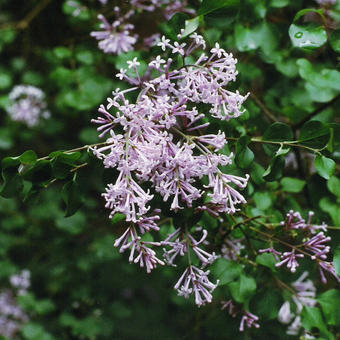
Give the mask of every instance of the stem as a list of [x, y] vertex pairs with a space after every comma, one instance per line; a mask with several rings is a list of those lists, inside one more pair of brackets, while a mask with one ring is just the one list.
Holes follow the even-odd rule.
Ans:
[[299, 129], [301, 127], [308, 121], [316, 115], [321, 112], [325, 109], [333, 104], [340, 99], [340, 95], [338, 95], [330, 101], [322, 105], [311, 113], [306, 117], [298, 123], [292, 126], [294, 130], [295, 129]]
[[86, 162], [82, 164], [81, 164], [70, 170], [70, 172], [75, 172], [79, 170], [79, 169], [84, 167], [88, 165], [88, 163]]
[[[81, 147], [76, 148], [64, 151], [66, 153], [71, 153], [85, 150], [91, 147], [98, 147], [105, 146], [113, 144], [109, 142], [100, 142], [102, 143], [98, 143], [89, 145], [85, 145]], [[38, 159], [37, 161], [49, 159], [50, 158], [49, 154], [48, 156], [45, 156]]]
[[[298, 141], [269, 141], [260, 139], [263, 137], [255, 137], [250, 139], [251, 142], [258, 143], [270, 144], [279, 145], [286, 145], [286, 146], [302, 148], [318, 154], [321, 154], [319, 149], [315, 149], [301, 144], [298, 144]], [[236, 137], [226, 137], [226, 140], [237, 141], [240, 139]]]
[[252, 91], [250, 94], [250, 96], [263, 111], [265, 114], [271, 121], [276, 122], [278, 121], [268, 108], [265, 105]]
[[312, 255], [305, 251], [295, 246], [290, 244], [290, 243], [283, 241], [279, 239], [274, 236], [261, 231], [254, 227], [252, 227], [250, 226], [249, 228], [254, 231], [270, 239], [282, 244], [299, 252], [310, 257], [312, 257]]
[[0, 25], [0, 30], [3, 30], [11, 28], [20, 29], [24, 30], [29, 27], [30, 23], [34, 20], [34, 18], [38, 16], [43, 9], [52, 1], [50, 0], [44, 0], [34, 8], [27, 14], [25, 18], [16, 23], [8, 23], [1, 26]]

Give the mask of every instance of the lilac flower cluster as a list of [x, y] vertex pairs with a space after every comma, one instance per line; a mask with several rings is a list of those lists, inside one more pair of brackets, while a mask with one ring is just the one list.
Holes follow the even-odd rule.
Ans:
[[[256, 322], [259, 320], [259, 317], [247, 311], [243, 310], [242, 312], [242, 316], [239, 329], [242, 333], [244, 331], [245, 327], [249, 328], [253, 327], [258, 328], [261, 326]], [[222, 305], [221, 310], [228, 309], [229, 314], [233, 317], [236, 317], [241, 311], [242, 310], [238, 309], [233, 300], [230, 300], [226, 301], [221, 301]]]
[[[177, 256], [188, 255], [189, 265], [175, 286], [179, 294], [187, 297], [194, 292], [196, 304], [200, 306], [212, 300], [211, 292], [217, 287], [207, 279], [210, 271], [203, 269], [218, 257], [214, 253], [210, 254], [201, 247], [206, 243], [207, 231], [203, 230], [202, 238], [197, 241], [185, 227], [178, 229], [161, 242], [145, 242], [140, 235], [148, 231], [159, 229], [156, 222], [159, 218], [159, 211], [154, 211], [150, 217], [150, 204], [156, 193], [162, 197], [165, 202], [169, 201], [170, 210], [175, 213], [186, 207], [194, 207], [198, 210], [205, 210], [217, 216], [221, 213], [232, 214], [239, 210], [238, 204], [247, 202], [236, 188], [242, 189], [246, 187], [249, 176], [241, 177], [222, 172], [220, 167], [232, 164], [232, 154], [226, 155], [218, 152], [227, 142], [223, 132], [205, 134], [204, 131], [210, 124], [202, 121], [207, 115], [197, 110], [196, 105], [203, 103], [207, 105], [210, 115], [221, 120], [228, 120], [240, 116], [243, 112], [241, 106], [247, 97], [227, 90], [226, 86], [237, 78], [236, 60], [217, 44], [208, 55], [201, 52], [193, 63], [177, 65], [172, 58], [165, 58], [159, 55], [149, 63], [148, 68], [143, 75], [139, 73], [140, 62], [135, 58], [127, 63], [129, 69], [121, 69], [117, 77], [131, 84], [131, 88], [123, 90], [117, 89], [108, 100], [108, 106], [101, 105], [99, 109], [101, 116], [93, 120], [99, 127], [100, 137], [108, 136], [105, 146], [92, 148], [93, 153], [102, 160], [105, 167], [117, 169], [118, 175], [114, 183], [108, 185], [103, 195], [106, 201], [106, 207], [111, 210], [110, 218], [121, 212], [131, 225], [114, 244], [122, 251], [130, 250], [129, 261], [145, 266], [148, 273], [157, 266], [166, 263], [173, 265]], [[206, 43], [201, 36], [193, 33], [189, 44], [176, 42], [172, 43], [164, 37], [158, 42], [161, 49], [181, 58], [185, 62], [187, 56], [193, 59], [197, 50], [206, 48]], [[159, 259], [150, 247], [161, 246], [165, 247], [164, 260]], [[192, 265], [190, 259], [190, 250], [202, 264], [201, 268]], [[139, 91], [135, 102], [130, 102], [128, 97]]]
[[317, 3], [322, 6], [331, 6], [336, 4], [337, 0], [316, 0]]
[[14, 87], [10, 93], [9, 97], [11, 104], [7, 109], [8, 113], [12, 120], [18, 121], [22, 122], [31, 127], [38, 125], [41, 117], [47, 118], [51, 115], [46, 109], [45, 95], [40, 89], [30, 85], [20, 85]]
[[100, 27], [102, 31], [91, 32], [91, 36], [95, 37], [99, 41], [98, 46], [106, 53], [119, 54], [133, 50], [133, 46], [137, 40], [137, 36], [130, 33], [135, 27], [131, 24], [127, 23], [127, 21], [135, 12], [131, 11], [122, 16], [120, 14], [120, 9], [116, 6], [114, 9], [117, 19], [111, 25], [107, 20], [102, 14], [98, 14], [98, 19], [102, 21]]
[[[187, 12], [192, 13], [192, 11], [186, 8], [187, 6], [187, 1], [171, 0], [131, 0], [129, 4], [131, 9], [124, 14], [122, 14], [119, 7], [114, 7], [115, 19], [111, 25], [102, 14], [98, 14], [98, 18], [101, 22], [100, 28], [103, 30], [91, 32], [90, 35], [99, 40], [98, 47], [105, 52], [103, 53], [116, 54], [121, 54], [133, 50], [138, 38], [137, 34], [133, 33], [135, 26], [129, 22], [130, 18], [142, 11], [147, 11], [152, 12], [159, 8], [167, 21], [177, 12]], [[144, 39], [145, 46], [151, 47], [150, 43], [154, 42], [156, 37], [157, 40], [159, 36], [158, 33], [156, 36], [152, 35], [153, 36]], [[108, 2], [102, 0], [103, 5]]]
[[22, 327], [29, 319], [27, 314], [21, 309], [16, 300], [16, 296], [25, 294], [30, 285], [30, 273], [28, 270], [24, 270], [20, 273], [10, 277], [10, 282], [16, 293], [8, 289], [4, 290], [0, 292], [0, 335], [5, 337], [9, 339], [14, 339], [15, 335], [19, 332]]
[[[168, 250], [164, 249], [164, 258], [169, 265], [175, 266], [174, 261], [178, 255], [183, 256], [187, 253], [189, 265], [185, 270], [174, 287], [177, 291], [179, 296], [189, 297], [191, 293], [194, 293], [195, 299], [195, 303], [199, 306], [212, 302], [212, 292], [217, 286], [219, 281], [214, 284], [208, 279], [209, 270], [204, 271], [204, 267], [213, 263], [218, 257], [214, 252], [210, 254], [206, 250], [202, 249], [200, 245], [205, 243], [208, 234], [206, 230], [202, 228], [202, 237], [198, 241], [187, 231], [183, 233], [179, 227], [176, 231], [169, 235], [165, 240], [161, 242], [161, 245], [170, 247], [172, 249]], [[201, 263], [202, 269], [199, 268], [191, 264], [190, 249], [194, 253]], [[201, 230], [201, 228], [197, 228], [196, 230]]]
[[[302, 231], [303, 235], [307, 235], [304, 239], [303, 243], [297, 246], [292, 245], [290, 251], [283, 252], [283, 253], [271, 247], [266, 249], [259, 250], [260, 253], [272, 253], [278, 262], [275, 266], [279, 267], [285, 264], [292, 273], [294, 273], [299, 265], [298, 258], [302, 258], [308, 256], [311, 260], [316, 261], [320, 272], [322, 282], [325, 284], [327, 281], [325, 274], [327, 272], [336, 278], [340, 283], [340, 277], [336, 274], [334, 266], [332, 262], [327, 262], [328, 253], [330, 252], [330, 247], [327, 243], [331, 241], [331, 237], [324, 234], [327, 232], [327, 225], [323, 223], [322, 225], [312, 225], [311, 220], [314, 214], [313, 212], [309, 212], [309, 216], [307, 222], [304, 220], [299, 212], [295, 212], [291, 210], [286, 216], [286, 220], [280, 223], [287, 232], [294, 230]], [[280, 255], [281, 261], [278, 260]]]
[[287, 330], [287, 334], [292, 335], [297, 335], [302, 325], [300, 315], [304, 306], [310, 307], [314, 307], [317, 303], [316, 296], [316, 288], [311, 280], [306, 280], [309, 272], [304, 272], [296, 281], [292, 283], [292, 287], [296, 293], [292, 295], [292, 299], [295, 304], [296, 308], [295, 312], [291, 311], [291, 305], [290, 301], [285, 301], [281, 307], [278, 315], [278, 319], [281, 323], [286, 324], [290, 324]]

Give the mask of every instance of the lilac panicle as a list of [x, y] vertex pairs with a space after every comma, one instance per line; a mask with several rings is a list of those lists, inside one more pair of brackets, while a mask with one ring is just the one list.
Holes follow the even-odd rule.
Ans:
[[[258, 328], [261, 326], [256, 322], [259, 320], [259, 317], [247, 311], [243, 310], [242, 313], [243, 314], [241, 320], [239, 329], [242, 333], [244, 330], [246, 325], [249, 328], [253, 327]], [[229, 313], [232, 317], [236, 317], [241, 310], [237, 308], [233, 300], [230, 300], [226, 301], [221, 301], [222, 305], [221, 310], [223, 310], [227, 308]]]
[[22, 310], [17, 301], [18, 296], [26, 294], [30, 286], [30, 270], [22, 270], [20, 273], [12, 275], [9, 280], [13, 290], [8, 289], [0, 291], [0, 336], [3, 336], [9, 339], [16, 339], [16, 337], [22, 328], [29, 320], [28, 315]]
[[269, 253], [273, 254], [276, 260], [279, 261], [279, 256], [280, 256], [283, 254], [272, 247], [269, 248], [263, 249], [259, 249], [259, 253]]
[[281, 259], [282, 261], [276, 264], [276, 267], [279, 267], [283, 265], [284, 264], [286, 264], [288, 269], [293, 273], [297, 270], [296, 269], [299, 265], [298, 261], [297, 263], [297, 258], [302, 258], [305, 256], [302, 254], [296, 254], [294, 248], [293, 250], [289, 252], [285, 252], [281, 255]]
[[279, 310], [278, 319], [281, 323], [286, 324], [290, 324], [287, 329], [287, 334], [292, 335], [297, 335], [299, 332], [302, 325], [301, 322], [300, 315], [304, 307], [302, 306], [313, 307], [317, 304], [316, 295], [316, 288], [311, 280], [306, 280], [309, 273], [306, 270], [297, 280], [292, 283], [292, 287], [296, 293], [292, 295], [292, 299], [296, 306], [296, 310], [295, 313], [291, 311], [291, 303], [286, 300]]
[[[97, 31], [91, 32], [91, 36], [99, 40], [98, 46], [106, 53], [113, 54], [119, 54], [133, 50], [133, 46], [137, 40], [137, 36], [131, 35], [131, 31], [135, 26], [123, 22], [134, 13], [132, 12], [127, 15], [122, 17], [110, 24], [107, 20], [102, 14], [98, 15], [98, 19], [102, 21], [100, 27], [103, 31]], [[117, 14], [119, 14], [119, 10], [116, 10]]]
[[195, 297], [195, 302], [199, 307], [206, 304], [212, 302], [212, 294], [213, 290], [217, 287], [219, 281], [214, 284], [210, 282], [208, 276], [210, 272], [208, 271], [204, 271], [194, 266], [190, 265], [190, 266], [186, 268], [182, 275], [174, 287], [177, 291], [179, 296], [183, 296], [187, 299], [193, 292]]
[[[114, 244], [122, 252], [129, 251], [129, 263], [139, 263], [148, 273], [159, 265], [167, 264], [175, 266], [178, 259], [187, 255], [189, 265], [175, 286], [178, 294], [187, 298], [192, 294], [195, 296], [195, 303], [199, 306], [212, 302], [212, 294], [218, 283], [213, 284], [208, 277], [209, 271], [204, 269], [219, 257], [213, 252], [209, 252], [204, 248], [207, 243], [207, 231], [203, 228], [201, 238], [196, 239], [184, 226], [176, 230], [162, 242], [144, 242], [140, 235], [152, 231], [159, 231], [157, 223], [160, 218], [160, 211], [154, 211], [154, 215], [149, 215], [153, 198], [157, 192], [168, 205], [170, 210], [176, 213], [181, 209], [194, 207], [198, 210], [205, 210], [216, 217], [221, 213], [232, 214], [239, 210], [238, 206], [247, 202], [239, 191], [246, 187], [250, 175], [243, 177], [222, 172], [221, 168], [232, 163], [232, 153], [228, 156], [218, 152], [227, 143], [225, 134], [219, 130], [216, 134], [202, 132], [210, 126], [203, 119], [211, 116], [223, 120], [228, 120], [240, 116], [243, 112], [241, 105], [248, 97], [227, 90], [229, 83], [236, 80], [236, 60], [216, 44], [207, 56], [202, 52], [197, 54], [196, 60], [193, 64], [177, 68], [175, 61], [178, 55], [185, 57], [191, 55], [194, 59], [197, 52], [206, 48], [205, 40], [197, 34], [192, 34], [188, 44], [176, 41], [172, 44], [165, 36], [158, 43], [159, 47], [172, 55], [174, 59], [158, 55], [149, 64], [143, 75], [140, 71], [141, 61], [136, 58], [128, 61], [126, 68], [121, 68], [116, 76], [121, 80], [127, 82], [131, 87], [122, 91], [118, 89], [114, 91], [106, 106], [101, 105], [98, 111], [101, 115], [92, 121], [97, 124], [100, 137], [107, 139], [103, 145], [91, 148], [92, 152], [101, 160], [106, 168], [115, 168], [119, 176], [106, 187], [106, 191], [103, 195], [111, 218], [117, 213], [123, 213], [130, 225]], [[159, 259], [153, 247], [163, 246], [164, 252], [164, 260]], [[256, 321], [249, 315], [242, 322], [250, 326]], [[210, 109], [201, 113], [197, 108], [202, 103], [207, 104]], [[196, 257], [200, 264], [200, 268], [191, 264], [190, 256]], [[130, 101], [129, 95], [136, 92], [136, 101]], [[102, 17], [104, 26], [109, 29], [108, 23]], [[198, 207], [198, 198], [205, 202]]]
[[242, 333], [244, 331], [244, 327], [245, 325], [249, 328], [253, 327], [258, 328], [261, 326], [256, 322], [259, 320], [259, 317], [249, 312], [245, 311], [243, 317], [242, 317], [239, 329]]
[[42, 90], [36, 87], [29, 85], [18, 85], [13, 88], [9, 95], [9, 97], [11, 104], [7, 109], [7, 111], [12, 120], [17, 121], [23, 122], [29, 127], [33, 127], [38, 125], [41, 118], [49, 118], [50, 114], [46, 109], [45, 95]]
[[[114, 92], [106, 107], [100, 105], [99, 112], [102, 116], [92, 121], [98, 124], [101, 138], [109, 134], [106, 146], [92, 149], [96, 156], [102, 160], [106, 168], [117, 168], [120, 173], [115, 184], [109, 184], [104, 195], [107, 208], [111, 209], [111, 217], [117, 212], [125, 213], [127, 220], [135, 223], [147, 213], [153, 196], [152, 191], [145, 191], [140, 184], [144, 182], [151, 183], [151, 189], [160, 194], [165, 201], [169, 201], [171, 210], [175, 211], [192, 206], [194, 201], [206, 194], [210, 198], [209, 209], [218, 213], [226, 212], [232, 214], [239, 210], [237, 206], [247, 202], [235, 187], [242, 189], [246, 187], [249, 176], [243, 177], [224, 173], [218, 168], [232, 163], [232, 156], [215, 153], [226, 144], [225, 133], [195, 135], [196, 128], [204, 126], [199, 121], [206, 116], [190, 104], [203, 102], [215, 107], [215, 101], [229, 101], [231, 94], [225, 97], [222, 90], [231, 81], [236, 79], [237, 72], [235, 66], [236, 60], [216, 44], [209, 57], [202, 53], [194, 65], [172, 70], [173, 59], [157, 56], [149, 65], [149, 69], [157, 70], [158, 74], [151, 77], [152, 71], [146, 71], [147, 78], [139, 74], [139, 60], [135, 58], [127, 63], [129, 68], [135, 73], [135, 77], [128, 76], [125, 69], [121, 69], [118, 76], [132, 85], [130, 89], [122, 91], [118, 90]], [[164, 36], [159, 44], [161, 48], [170, 50], [174, 54], [189, 54], [205, 45], [203, 38], [194, 33], [187, 48], [184, 43], [171, 44]], [[227, 118], [237, 117], [241, 113], [239, 105], [232, 100], [227, 104], [233, 107], [233, 114]], [[130, 92], [139, 89], [140, 93], [135, 103], [130, 103], [126, 96]], [[207, 177], [209, 181], [205, 191], [198, 187], [203, 176]], [[124, 133], [118, 134], [114, 132], [119, 126]], [[217, 115], [215, 108], [212, 115]], [[220, 119], [226, 119], [224, 114]], [[115, 113], [109, 112], [113, 108]]]

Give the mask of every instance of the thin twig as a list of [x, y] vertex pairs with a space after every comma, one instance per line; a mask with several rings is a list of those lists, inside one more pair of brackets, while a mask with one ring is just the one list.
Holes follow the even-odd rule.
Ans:
[[[315, 149], [301, 144], [298, 144], [298, 141], [269, 141], [260, 139], [263, 137], [256, 137], [250, 139], [250, 142], [259, 143], [269, 144], [280, 145], [285, 145], [291, 147], [295, 147], [302, 148], [315, 153], [320, 154], [320, 150], [319, 149]], [[237, 141], [239, 140], [239, 138], [233, 137], [226, 137], [226, 140]]]
[[250, 94], [251, 97], [256, 103], [263, 111], [264, 113], [271, 121], [276, 122], [278, 121], [274, 115], [271, 112], [259, 98], [252, 92]]
[[330, 106], [340, 99], [340, 95], [338, 95], [330, 101], [322, 105], [311, 113], [309, 115], [299, 122], [293, 125], [293, 129], [298, 129], [302, 127], [305, 123], [316, 115], [324, 110], [328, 107]]
[[18, 22], [8, 23], [6, 23], [0, 26], [0, 30], [11, 29], [9, 28], [19, 29], [23, 29], [21, 30], [27, 29], [30, 24], [34, 19], [34, 18], [38, 16], [43, 9], [52, 1], [50, 0], [43, 0], [25, 16], [26, 17]]
[[[100, 142], [102, 143], [98, 143], [89, 145], [84, 145], [84, 146], [72, 149], [63, 151], [61, 152], [67, 153], [71, 153], [85, 150], [91, 147], [98, 147], [110, 145], [113, 143], [104, 142]], [[45, 156], [38, 159], [37, 161], [49, 159], [50, 158], [49, 154], [48, 156]]]

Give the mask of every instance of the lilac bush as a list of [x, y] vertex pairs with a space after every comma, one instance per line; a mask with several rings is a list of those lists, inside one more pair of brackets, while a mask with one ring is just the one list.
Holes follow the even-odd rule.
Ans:
[[[297, 2], [273, 1], [163, 0], [80, 0], [46, 1], [18, 8], [7, 0], [0, 0], [5, 9], [0, 18], [0, 90], [0, 108], [8, 112], [0, 128], [0, 152], [7, 151], [1, 163], [0, 208], [0, 335], [12, 339], [35, 340], [169, 338], [312, 339], [335, 340], [339, 335], [340, 278], [339, 217], [339, 121], [337, 115], [340, 75], [337, 69], [339, 3], [332, 1]], [[17, 268], [30, 268], [19, 273]]]

